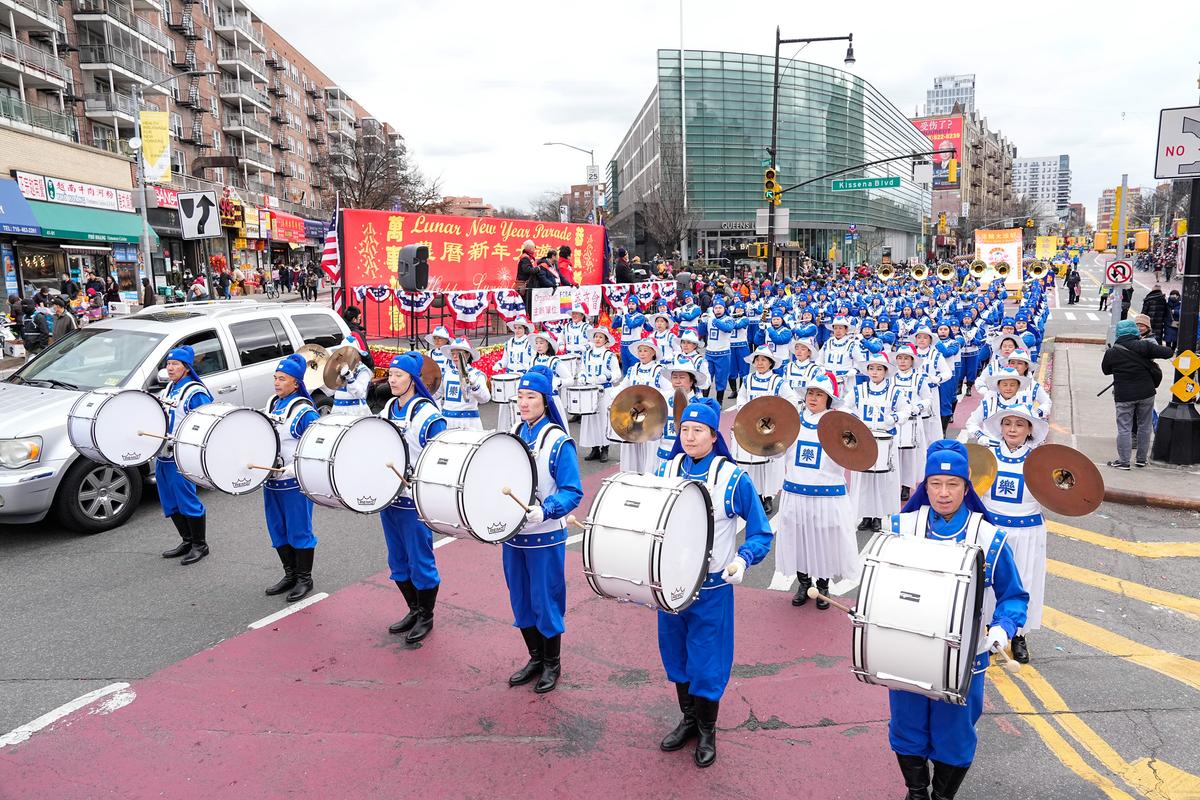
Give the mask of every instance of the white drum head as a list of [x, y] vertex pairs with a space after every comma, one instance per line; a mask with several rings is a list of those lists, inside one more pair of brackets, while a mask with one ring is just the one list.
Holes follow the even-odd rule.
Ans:
[[704, 485], [696, 481], [687, 481], [680, 487], [682, 491], [669, 508], [663, 540], [658, 549], [655, 580], [662, 588], [656, 592], [656, 601], [665, 610], [677, 613], [692, 603], [706, 576], [713, 540], [713, 519], [709, 495]]
[[124, 390], [110, 396], [99, 409], [93, 423], [93, 436], [97, 450], [113, 465], [134, 466], [146, 463], [160, 451], [164, 443], [164, 439], [139, 435], [139, 431], [154, 434], [159, 437], [165, 436], [167, 428], [167, 417], [159, 401], [150, 394], [137, 390]]
[[496, 432], [480, 443], [466, 464], [459, 501], [462, 516], [475, 536], [483, 541], [494, 542], [510, 538], [524, 523], [525, 512], [503, 492], [504, 487], [509, 487], [515, 495], [528, 505], [535, 504], [536, 474], [529, 449], [519, 437], [505, 432]]
[[[349, 426], [338, 443], [333, 460], [333, 484], [338, 497], [347, 509], [364, 513], [374, 513], [382, 510], [392, 503], [403, 487], [400, 477], [387, 465], [391, 464], [403, 475], [407, 467], [408, 455], [403, 436], [395, 425], [379, 417], [359, 417]], [[329, 431], [329, 435], [336, 435], [337, 431]]]
[[[281, 448], [273, 425], [265, 415], [255, 410], [222, 404], [220, 409], [212, 404], [200, 407], [195, 413], [211, 408], [210, 413], [220, 413], [222, 418], [214, 424], [206, 439], [202, 458], [204, 473], [215, 488], [226, 493], [236, 495], [248, 493], [258, 488], [275, 473], [252, 468], [248, 465], [273, 466]], [[182, 424], [187, 425], [186, 417]]]
[[492, 376], [492, 399], [496, 402], [506, 402], [516, 399], [517, 387], [520, 381], [520, 376], [514, 373], [506, 373]]

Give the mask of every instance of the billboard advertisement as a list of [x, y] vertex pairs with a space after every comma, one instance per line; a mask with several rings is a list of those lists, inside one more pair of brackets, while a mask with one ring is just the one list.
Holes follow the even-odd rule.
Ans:
[[[956, 115], [914, 119], [913, 123], [919, 131], [929, 139], [932, 145], [930, 149], [938, 152], [932, 157], [933, 169], [932, 190], [959, 189], [962, 181], [963, 117]], [[956, 158], [960, 161], [958, 174], [955, 181], [951, 182], [949, 176], [949, 162], [951, 158]]]
[[1023, 282], [1022, 254], [1023, 232], [1019, 227], [1010, 229], [980, 229], [975, 232], [975, 258], [984, 261], [990, 268], [1001, 262], [1007, 262], [1011, 268], [1006, 280], [1006, 287], [1020, 287]]

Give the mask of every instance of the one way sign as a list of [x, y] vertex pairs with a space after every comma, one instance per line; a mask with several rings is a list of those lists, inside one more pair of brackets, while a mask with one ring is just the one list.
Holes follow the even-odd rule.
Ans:
[[215, 191], [201, 191], [201, 192], [179, 193], [178, 202], [183, 238], [187, 240], [217, 238], [223, 235], [221, 228]]
[[1155, 177], [1161, 179], [1177, 179], [1200, 178], [1200, 107], [1161, 109], [1155, 169]]

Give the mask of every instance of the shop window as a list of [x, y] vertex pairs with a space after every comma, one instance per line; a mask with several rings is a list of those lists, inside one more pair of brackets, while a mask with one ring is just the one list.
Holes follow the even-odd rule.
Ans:
[[217, 333], [212, 329], [183, 338], [174, 346], [190, 345], [195, 353], [195, 370], [201, 377], [225, 371], [229, 368], [226, 356]]
[[290, 341], [277, 320], [267, 319], [257, 319], [233, 324], [230, 327], [239, 355], [242, 367], [273, 360], [279, 359], [292, 352]]

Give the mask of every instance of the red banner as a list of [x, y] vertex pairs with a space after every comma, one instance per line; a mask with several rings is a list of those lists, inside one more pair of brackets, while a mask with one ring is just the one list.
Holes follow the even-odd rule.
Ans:
[[595, 225], [555, 223], [487, 217], [482, 218], [364, 210], [345, 210], [343, 214], [344, 234], [343, 252], [346, 287], [389, 285], [395, 287], [399, 252], [404, 245], [421, 244], [429, 247], [430, 288], [437, 291], [469, 291], [494, 288], [512, 288], [523, 241], [532, 239], [539, 255], [565, 244], [571, 247], [574, 273], [571, 277], [576, 284], [599, 284], [602, 279], [603, 253], [603, 227]]
[[302, 218], [281, 212], [273, 211], [270, 212], [272, 220], [272, 238], [276, 241], [284, 241], [296, 244], [302, 244], [305, 240], [304, 222]]

